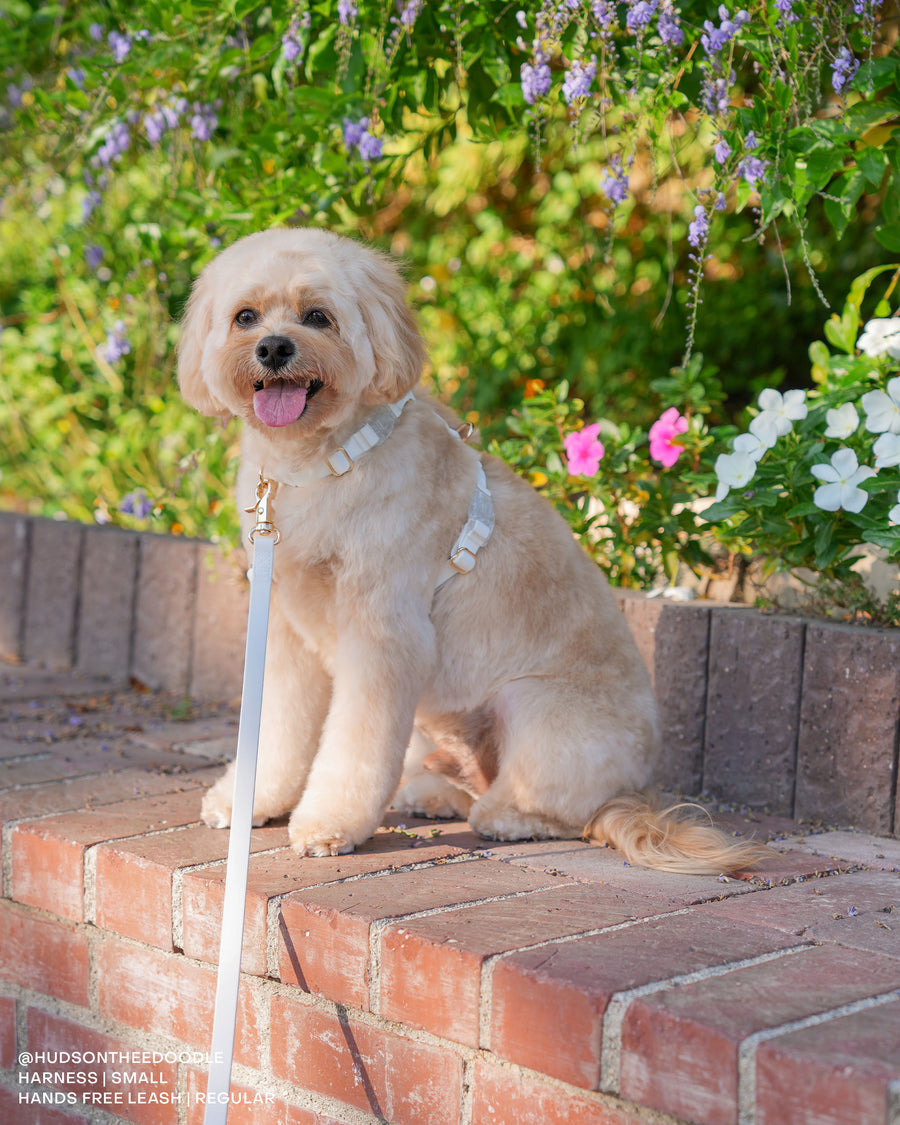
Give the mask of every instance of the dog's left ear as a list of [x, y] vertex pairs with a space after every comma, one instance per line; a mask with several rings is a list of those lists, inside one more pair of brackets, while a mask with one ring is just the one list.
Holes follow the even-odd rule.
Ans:
[[365, 257], [363, 264], [364, 291], [360, 293], [360, 309], [375, 360], [375, 378], [366, 390], [365, 398], [372, 403], [393, 403], [416, 386], [420, 379], [426, 356], [425, 349], [414, 318], [405, 301], [406, 285], [396, 268], [388, 259], [373, 254]]
[[197, 281], [187, 304], [181, 324], [182, 334], [177, 350], [177, 370], [180, 391], [186, 402], [205, 415], [228, 418], [232, 412], [212, 394], [202, 373], [202, 357], [207, 338], [212, 329], [212, 291], [208, 280], [202, 273]]

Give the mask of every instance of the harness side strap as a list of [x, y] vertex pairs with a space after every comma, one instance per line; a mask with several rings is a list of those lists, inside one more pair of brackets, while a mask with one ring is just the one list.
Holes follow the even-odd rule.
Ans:
[[477, 468], [476, 484], [470, 504], [467, 520], [450, 553], [450, 557], [439, 573], [435, 586], [435, 591], [457, 574], [467, 574], [475, 567], [478, 552], [488, 541], [494, 529], [494, 509], [483, 466], [479, 457]]
[[237, 1011], [246, 892], [251, 838], [257, 757], [261, 718], [265, 655], [275, 547], [277, 533], [265, 533], [254, 538], [253, 576], [251, 586], [243, 685], [235, 768], [232, 816], [229, 838], [213, 1029], [210, 1053], [204, 1125], [224, 1125], [227, 1117]]

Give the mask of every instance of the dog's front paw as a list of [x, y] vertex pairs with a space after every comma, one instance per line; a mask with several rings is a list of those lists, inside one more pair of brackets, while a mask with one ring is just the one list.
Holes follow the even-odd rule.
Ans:
[[[230, 827], [233, 813], [233, 777], [228, 773], [207, 791], [202, 801], [201, 808], [201, 818], [208, 827], [222, 829]], [[265, 824], [268, 818], [266, 814], [259, 810], [255, 809], [255, 814], [252, 821], [253, 827], [259, 827]]]
[[294, 814], [289, 824], [289, 838], [292, 848], [301, 856], [325, 857], [346, 854], [353, 851], [355, 847], [366, 839], [368, 835], [356, 838], [349, 833], [343, 825]]

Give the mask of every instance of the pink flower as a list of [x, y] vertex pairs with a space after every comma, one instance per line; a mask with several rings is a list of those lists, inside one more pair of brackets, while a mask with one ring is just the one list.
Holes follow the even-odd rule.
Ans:
[[604, 455], [604, 448], [598, 437], [600, 430], [600, 424], [596, 423], [565, 435], [564, 443], [568, 472], [572, 475], [592, 476], [597, 473], [600, 461]]
[[688, 430], [688, 420], [679, 414], [676, 408], [672, 407], [665, 411], [657, 421], [649, 429], [650, 449], [650, 456], [661, 463], [666, 469], [672, 467], [684, 450], [682, 446], [673, 442], [674, 437]]

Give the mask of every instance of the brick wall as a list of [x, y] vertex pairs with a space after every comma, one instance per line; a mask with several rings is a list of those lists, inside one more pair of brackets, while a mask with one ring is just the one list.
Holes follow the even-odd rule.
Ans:
[[212, 544], [190, 539], [0, 513], [0, 572], [8, 578], [0, 589], [0, 654], [54, 669], [69, 669], [122, 682], [132, 676], [150, 688], [182, 692], [198, 698], [233, 699], [240, 695], [249, 590], [240, 559], [228, 560]]
[[[900, 633], [762, 614], [751, 608], [704, 601], [677, 603], [620, 592], [617, 598], [652, 674], [664, 721], [666, 764], [659, 783], [674, 791], [731, 801], [780, 814], [886, 832], [897, 829], [897, 761], [900, 714]], [[248, 592], [241, 565], [203, 542], [0, 513], [0, 571], [11, 577], [0, 589], [0, 653], [33, 663], [125, 680], [131, 675], [144, 684], [208, 699], [236, 699], [240, 693]]]

